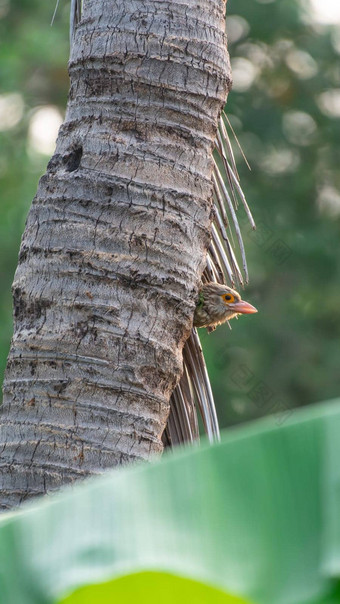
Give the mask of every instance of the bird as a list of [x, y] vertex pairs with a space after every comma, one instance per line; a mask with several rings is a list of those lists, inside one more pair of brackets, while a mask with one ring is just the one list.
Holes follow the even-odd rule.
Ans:
[[196, 404], [202, 419], [204, 428], [210, 440], [219, 440], [219, 429], [217, 416], [209, 379], [198, 335], [196, 328], [207, 328], [208, 332], [214, 331], [217, 326], [241, 314], [252, 314], [258, 312], [256, 308], [248, 302], [242, 300], [240, 294], [229, 286], [215, 282], [205, 282], [200, 289], [194, 314], [193, 328], [183, 350], [183, 376], [172, 394], [168, 422], [162, 438], [165, 447], [172, 447], [185, 442], [194, 442], [199, 440], [199, 427], [196, 409]]
[[239, 314], [252, 314], [257, 312], [257, 309], [249, 303], [241, 299], [240, 293], [226, 285], [214, 282], [210, 282], [203, 285], [199, 292], [199, 296], [194, 315], [193, 323], [194, 327], [206, 327], [209, 332], [215, 330], [216, 326], [224, 323], [235, 317]]

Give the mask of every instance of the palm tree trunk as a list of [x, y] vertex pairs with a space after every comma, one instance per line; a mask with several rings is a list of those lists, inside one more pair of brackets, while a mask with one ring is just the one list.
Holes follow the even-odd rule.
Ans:
[[85, 0], [82, 19], [77, 27], [69, 65], [71, 84], [66, 117], [59, 134], [55, 152], [40, 183], [26, 222], [13, 288], [15, 325], [4, 385], [4, 400], [1, 420], [0, 507], [7, 508], [73, 480], [125, 462], [148, 458], [162, 451], [162, 436], [169, 412], [169, 399], [182, 371], [181, 351], [191, 328], [196, 296], [210, 236], [212, 150], [219, 116], [231, 82], [224, 30], [224, 6], [223, 0], [173, 1]]

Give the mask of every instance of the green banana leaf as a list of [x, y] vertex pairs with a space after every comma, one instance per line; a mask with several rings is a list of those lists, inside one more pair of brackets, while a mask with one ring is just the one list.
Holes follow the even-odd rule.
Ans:
[[156, 603], [239, 604], [333, 604], [340, 601], [339, 577], [340, 573], [340, 400], [295, 411], [282, 423], [282, 418], [269, 418], [224, 432], [220, 444], [183, 448], [149, 464], [112, 471], [26, 505], [19, 511], [4, 514], [0, 519], [0, 602], [4, 604], [72, 604], [120, 602]]

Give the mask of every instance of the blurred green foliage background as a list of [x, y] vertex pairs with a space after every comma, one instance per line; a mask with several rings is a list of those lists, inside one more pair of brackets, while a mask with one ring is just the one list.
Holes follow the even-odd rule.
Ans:
[[[307, 0], [229, 0], [227, 25], [235, 85], [227, 103], [227, 113], [252, 169], [248, 170], [235, 145], [242, 185], [259, 227], [255, 233], [250, 230], [239, 208], [250, 268], [251, 282], [243, 296], [259, 309], [259, 314], [233, 321], [231, 332], [225, 325], [209, 336], [200, 330], [222, 426], [233, 424], [276, 411], [280, 412], [279, 421], [284, 421], [292, 408], [340, 395], [339, 361], [340, 307], [339, 299], [340, 163], [339, 137], [340, 133], [340, 23], [324, 24], [331, 2], [322, 3], [323, 15], [314, 14]], [[11, 335], [11, 287], [24, 221], [40, 177], [52, 152], [57, 129], [65, 109], [68, 86], [67, 74], [69, 2], [61, 0], [53, 27], [49, 27], [55, 5], [45, 0], [0, 0], [0, 278], [0, 374], [2, 379]]]

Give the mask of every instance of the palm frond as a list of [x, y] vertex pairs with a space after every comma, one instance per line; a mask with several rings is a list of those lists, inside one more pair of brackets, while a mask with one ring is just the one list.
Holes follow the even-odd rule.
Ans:
[[[235, 287], [243, 287], [248, 281], [248, 271], [245, 250], [237, 215], [237, 211], [241, 203], [251, 226], [255, 230], [255, 223], [240, 184], [240, 181], [228, 132], [229, 127], [239, 144], [226, 115], [223, 111], [219, 123], [214, 152], [214, 163], [212, 176], [214, 209], [211, 241], [207, 254], [207, 264], [202, 277], [203, 282], [213, 281], [228, 284]], [[181, 443], [199, 440], [197, 412], [200, 416], [206, 433], [210, 441], [219, 440], [219, 426], [211, 386], [197, 330], [194, 327], [183, 349], [183, 375], [170, 400], [170, 413], [163, 440], [164, 444], [173, 446]], [[242, 262], [242, 271], [238, 264], [235, 247], [235, 239], [237, 242]]]

